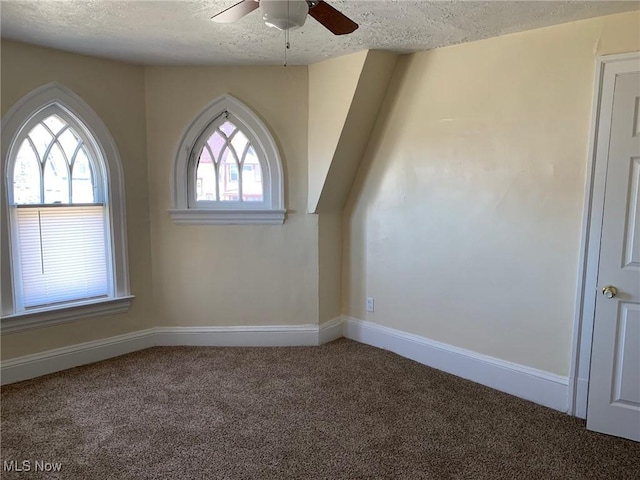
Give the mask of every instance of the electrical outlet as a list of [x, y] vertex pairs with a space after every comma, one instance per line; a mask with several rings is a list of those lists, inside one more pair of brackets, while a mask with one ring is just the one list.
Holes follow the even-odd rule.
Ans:
[[366, 308], [367, 312], [374, 312], [374, 298], [372, 297], [367, 297], [366, 300]]

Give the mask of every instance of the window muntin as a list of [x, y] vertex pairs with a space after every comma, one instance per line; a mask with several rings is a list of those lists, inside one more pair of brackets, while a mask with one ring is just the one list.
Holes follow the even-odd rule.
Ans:
[[177, 225], [208, 225], [241, 224], [282, 225], [286, 216], [284, 197], [284, 172], [277, 144], [266, 125], [251, 108], [226, 93], [215, 100], [201, 111], [187, 128], [177, 147], [172, 170], [172, 200], [169, 212]]
[[97, 186], [94, 180], [95, 163], [91, 156], [83, 139], [70, 124], [66, 122], [57, 114], [50, 114], [33, 126], [23, 140], [14, 161], [13, 180], [13, 201], [14, 205], [39, 204], [93, 203], [97, 201]]
[[25, 123], [27, 133], [17, 139], [18, 149], [14, 158], [8, 160], [13, 164], [11, 191], [11, 216], [13, 227], [12, 249], [14, 253], [14, 281], [16, 285], [15, 310], [39, 308], [72, 302], [91, 300], [110, 296], [112, 292], [110, 274], [110, 248], [105, 205], [101, 197], [103, 190], [100, 183], [97, 153], [79, 132], [82, 127], [74, 127], [74, 120], [55, 106], [38, 113]]
[[190, 192], [191, 198], [195, 197], [196, 205], [217, 202], [227, 203], [232, 202], [264, 202], [264, 187], [261, 174], [262, 168], [256, 151], [246, 134], [226, 115], [205, 131], [197, 143], [197, 164], [195, 170], [196, 181], [194, 191]]

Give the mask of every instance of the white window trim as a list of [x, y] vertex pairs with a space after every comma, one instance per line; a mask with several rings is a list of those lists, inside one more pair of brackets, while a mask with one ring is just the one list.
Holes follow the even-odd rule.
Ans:
[[69, 303], [52, 308], [36, 309], [20, 312], [2, 317], [2, 334], [10, 334], [45, 327], [67, 323], [82, 319], [91, 317], [113, 315], [127, 312], [134, 297], [129, 295], [117, 298], [98, 299], [98, 300]]
[[[283, 173], [282, 163], [276, 143], [266, 126], [252, 110], [232, 96], [225, 94], [214, 101], [201, 112], [187, 128], [178, 146], [174, 159], [171, 188], [172, 204], [168, 211], [177, 225], [228, 224], [265, 224], [278, 225], [284, 222], [286, 214], [284, 206]], [[237, 202], [226, 204], [222, 202], [198, 203], [189, 199], [188, 177], [192, 158], [195, 154], [192, 150], [198, 139], [211, 123], [226, 112], [230, 113], [241, 129], [248, 136], [258, 155], [264, 159], [263, 174], [265, 193], [265, 202], [261, 204]]]
[[12, 181], [9, 177], [9, 161], [15, 149], [20, 147], [15, 143], [26, 125], [27, 120], [42, 110], [55, 104], [77, 119], [87, 130], [87, 137], [95, 140], [93, 147], [103, 157], [106, 180], [109, 186], [107, 198], [108, 212], [111, 235], [113, 294], [110, 298], [65, 304], [39, 309], [16, 311], [13, 256], [9, 248], [3, 248], [0, 256], [1, 302], [1, 333], [6, 334], [68, 322], [83, 318], [126, 312], [130, 308], [131, 299], [128, 266], [124, 177], [119, 154], [115, 141], [104, 123], [92, 108], [71, 90], [54, 82], [39, 87], [19, 100], [2, 119], [2, 198], [5, 208], [0, 209], [1, 243], [11, 246], [9, 193], [12, 187]]

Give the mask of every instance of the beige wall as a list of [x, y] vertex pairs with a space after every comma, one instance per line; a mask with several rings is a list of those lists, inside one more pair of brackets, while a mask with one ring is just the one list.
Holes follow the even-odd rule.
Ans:
[[[563, 375], [568, 375], [577, 276], [586, 164], [596, 55], [640, 50], [640, 14], [634, 12], [573, 23], [405, 56], [400, 60], [344, 215], [343, 313], [484, 354]], [[375, 296], [376, 312], [365, 313], [365, 296]]]
[[5, 41], [1, 42], [1, 84], [2, 116], [8, 111], [16, 101], [37, 87], [53, 81], [61, 83], [76, 93], [97, 112], [113, 136], [118, 147], [125, 176], [127, 225], [131, 291], [135, 296], [130, 313], [102, 318], [93, 318], [68, 324], [9, 335], [1, 335], [2, 359], [24, 355], [147, 328], [153, 324], [152, 308], [149, 214], [146, 157], [144, 89], [144, 68]]
[[363, 51], [357, 53], [320, 62], [309, 66], [309, 80], [308, 93], [309, 97], [308, 138], [308, 161], [309, 167], [308, 182], [309, 186], [308, 203], [308, 212], [315, 212], [323, 189], [326, 178], [343, 131], [344, 127], [368, 52]]
[[308, 152], [309, 174], [309, 211], [319, 213], [318, 224], [319, 322], [324, 323], [341, 315], [342, 285], [341, 281], [342, 259], [342, 212], [372, 130], [387, 87], [393, 73], [397, 56], [390, 53], [370, 50], [314, 64], [309, 67], [309, 106], [308, 125], [309, 139]]
[[324, 323], [341, 316], [342, 286], [341, 278], [342, 266], [342, 245], [343, 241], [342, 228], [342, 211], [327, 213], [318, 214], [318, 265], [319, 283], [318, 287], [319, 309], [319, 323]]
[[[319, 213], [334, 212], [341, 212], [344, 208], [372, 133], [389, 84], [395, 70], [398, 55], [387, 52], [369, 50], [359, 78], [358, 84], [351, 100], [348, 114], [340, 133], [340, 138], [324, 182], [321, 194], [315, 211]], [[326, 122], [331, 122], [330, 118], [326, 118]]]
[[[308, 79], [306, 67], [248, 67], [158, 68], [146, 70], [147, 132], [151, 202], [153, 276], [154, 292], [159, 325], [270, 325], [318, 323], [318, 256], [317, 215], [306, 215], [307, 197], [307, 151]], [[272, 133], [281, 152], [285, 174], [286, 207], [289, 213], [283, 226], [176, 226], [166, 211], [170, 206], [170, 177], [176, 146], [188, 125], [204, 107], [226, 92], [246, 104], [259, 116]]]
[[[307, 67], [143, 68], [2, 41], [2, 114], [31, 89], [51, 81], [58, 81], [78, 93], [103, 119], [120, 149], [126, 180], [129, 249], [132, 291], [137, 296], [129, 314], [2, 336], [2, 358], [9, 358], [159, 325], [255, 325], [319, 323], [340, 314], [338, 299], [342, 296], [342, 312], [481, 353], [564, 375], [568, 373], [595, 55], [640, 50], [640, 15], [636, 12], [585, 21], [406, 56], [399, 61], [344, 215], [336, 208], [318, 216], [306, 214], [310, 198], [316, 201], [325, 181], [328, 192], [342, 181], [326, 176], [330, 164], [311, 162], [309, 127], [321, 120], [337, 126], [345, 112], [319, 116], [311, 110]], [[175, 226], [169, 216], [171, 169], [176, 146], [185, 128], [206, 105], [223, 93], [230, 93], [251, 107], [270, 129], [283, 156], [288, 217], [283, 226]], [[364, 296], [376, 297], [376, 313], [364, 313]], [[379, 69], [392, 60], [380, 55]], [[351, 93], [368, 95], [364, 85]]]

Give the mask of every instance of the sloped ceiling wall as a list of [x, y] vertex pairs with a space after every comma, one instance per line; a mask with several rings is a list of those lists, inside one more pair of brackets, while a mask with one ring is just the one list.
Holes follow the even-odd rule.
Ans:
[[341, 211], [349, 194], [357, 170], [366, 148], [396, 63], [397, 55], [391, 53], [371, 50], [315, 64], [309, 67], [309, 112], [308, 135], [309, 187], [308, 212], [313, 213]]
[[318, 214], [318, 287], [319, 323], [323, 323], [341, 315], [342, 293], [342, 211], [368, 144], [397, 61], [397, 55], [378, 51], [367, 51], [311, 65], [309, 69], [308, 171], [309, 175], [308, 212]]

